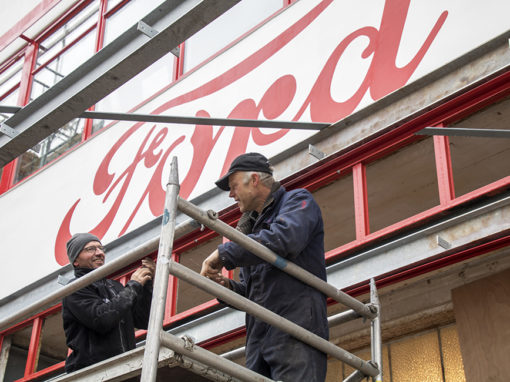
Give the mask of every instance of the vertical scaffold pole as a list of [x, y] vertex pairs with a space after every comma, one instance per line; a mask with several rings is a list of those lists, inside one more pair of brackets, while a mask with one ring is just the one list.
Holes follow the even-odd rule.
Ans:
[[175, 221], [177, 210], [177, 198], [179, 191], [179, 184], [177, 164], [177, 158], [173, 156], [171, 164], [169, 180], [167, 184], [165, 202], [158, 253], [150, 314], [146, 343], [142, 367], [141, 382], [155, 382], [158, 368], [158, 361], [160, 346], [160, 332], [162, 331], [169, 274], [169, 261], [170, 263], [175, 230]]
[[371, 357], [372, 361], [376, 363], [378, 368], [380, 372], [377, 376], [373, 377], [373, 382], [382, 382], [382, 348], [381, 327], [381, 323], [380, 304], [377, 290], [375, 281], [372, 277], [370, 280], [370, 296], [371, 304], [377, 308], [377, 316], [372, 319], [371, 324]]

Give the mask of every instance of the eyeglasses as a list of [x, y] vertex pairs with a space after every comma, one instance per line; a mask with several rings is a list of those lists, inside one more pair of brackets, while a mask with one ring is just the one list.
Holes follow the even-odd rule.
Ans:
[[104, 253], [105, 253], [105, 247], [101, 246], [90, 246], [85, 248], [82, 250], [90, 254], [93, 254], [98, 250]]

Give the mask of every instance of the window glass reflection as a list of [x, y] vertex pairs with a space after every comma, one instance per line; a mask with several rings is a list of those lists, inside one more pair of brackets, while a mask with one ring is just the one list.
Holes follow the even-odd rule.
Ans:
[[12, 102], [9, 103], [5, 101], [7, 98], [11, 99], [12, 94], [17, 94], [17, 89], [13, 90], [12, 89], [14, 86], [20, 83], [23, 63], [23, 59], [18, 59], [15, 63], [11, 65], [4, 71], [0, 75], [0, 104], [12, 106], [12, 105], [16, 105], [16, 102], [12, 103]]
[[41, 68], [34, 76], [34, 82], [32, 88], [31, 99], [35, 99], [67, 75], [92, 56], [95, 52], [96, 29], [95, 28], [98, 18], [99, 2], [93, 2], [40, 44], [36, 65], [36, 69]]
[[54, 60], [35, 74], [33, 86], [31, 95], [31, 99], [35, 99], [71, 72], [88, 59], [94, 54], [95, 36], [96, 36], [94, 29], [70, 48], [61, 54]]
[[[11, 93], [11, 94], [0, 101], [0, 104], [7, 106], [15, 106], [17, 105], [18, 91], [16, 90], [15, 92]], [[14, 114], [8, 113], [2, 113], [4, 112], [0, 113], [0, 123], [11, 117]]]
[[[104, 41], [105, 46], [111, 42], [136, 23], [160, 4], [164, 1], [162, 0], [132, 0], [111, 16], [106, 21]], [[108, 8], [111, 9], [110, 5]]]
[[84, 120], [76, 119], [71, 121], [19, 157], [15, 181], [17, 183], [48, 163], [61, 155], [69, 149], [79, 143], [81, 140], [84, 124]]
[[[174, 65], [174, 57], [170, 52], [160, 59], [99, 102], [96, 106], [96, 110], [115, 112], [126, 112], [132, 109], [147, 99], [159, 90], [172, 82], [172, 76]], [[99, 129], [95, 126], [94, 130]]]
[[186, 49], [184, 67], [184, 71], [188, 71], [208, 58], [248, 31], [282, 7], [282, 2], [273, 0], [243, 0], [194, 35], [186, 41]]

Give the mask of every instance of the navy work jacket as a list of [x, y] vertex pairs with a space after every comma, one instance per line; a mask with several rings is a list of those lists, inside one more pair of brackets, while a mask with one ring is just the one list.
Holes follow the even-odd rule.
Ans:
[[[220, 259], [228, 270], [241, 267], [240, 282], [231, 281], [232, 290], [324, 338], [328, 339], [328, 330], [326, 306], [326, 297], [320, 292], [254, 255], [234, 242], [227, 242], [218, 247]], [[279, 187], [272, 195], [261, 214], [252, 213], [253, 225], [248, 236], [264, 245], [279, 255], [326, 281], [326, 274], [324, 252], [324, 231], [321, 210], [308, 190], [298, 189], [287, 192], [283, 187]], [[247, 352], [255, 351], [284, 340], [288, 335], [249, 315], [246, 315], [247, 341], [246, 339]]]

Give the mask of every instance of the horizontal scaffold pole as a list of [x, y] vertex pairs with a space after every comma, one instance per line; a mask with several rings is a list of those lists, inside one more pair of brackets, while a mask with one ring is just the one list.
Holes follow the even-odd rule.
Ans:
[[274, 381], [246, 368], [207, 350], [201, 348], [186, 340], [161, 330], [160, 335], [161, 344], [167, 347], [177, 353], [204, 364], [212, 368], [216, 369], [242, 381], [249, 382], [274, 382]]
[[[227, 126], [244, 127], [271, 128], [309, 130], [320, 130], [332, 125], [328, 123], [267, 120], [235, 119], [231, 118], [212, 118], [184, 116], [175, 116], [155, 114], [124, 113], [116, 112], [90, 111], [86, 111], [77, 116], [80, 118], [103, 120], [126, 121], [142, 122], [165, 123], [179, 124], [202, 125]], [[21, 107], [0, 105], [0, 112], [11, 113], [15, 113], [21, 109]]]
[[255, 317], [291, 335], [297, 339], [339, 360], [340, 360], [370, 376], [375, 376], [379, 374], [379, 370], [370, 363], [354, 355], [296, 324], [234, 292], [227, 288], [220, 285], [213, 281], [201, 276], [195, 272], [172, 260], [169, 264], [169, 272], [173, 275], [217, 297], [226, 303]]
[[228, 225], [217, 218], [217, 213], [211, 210], [205, 211], [185, 200], [179, 197], [178, 200], [178, 208], [182, 212], [232, 241], [237, 243], [255, 255], [298, 279], [306, 284], [311, 286], [338, 302], [352, 309], [364, 317], [371, 319], [377, 316], [377, 311], [350, 296], [324, 281], [318, 277], [280, 256], [261, 244]]

